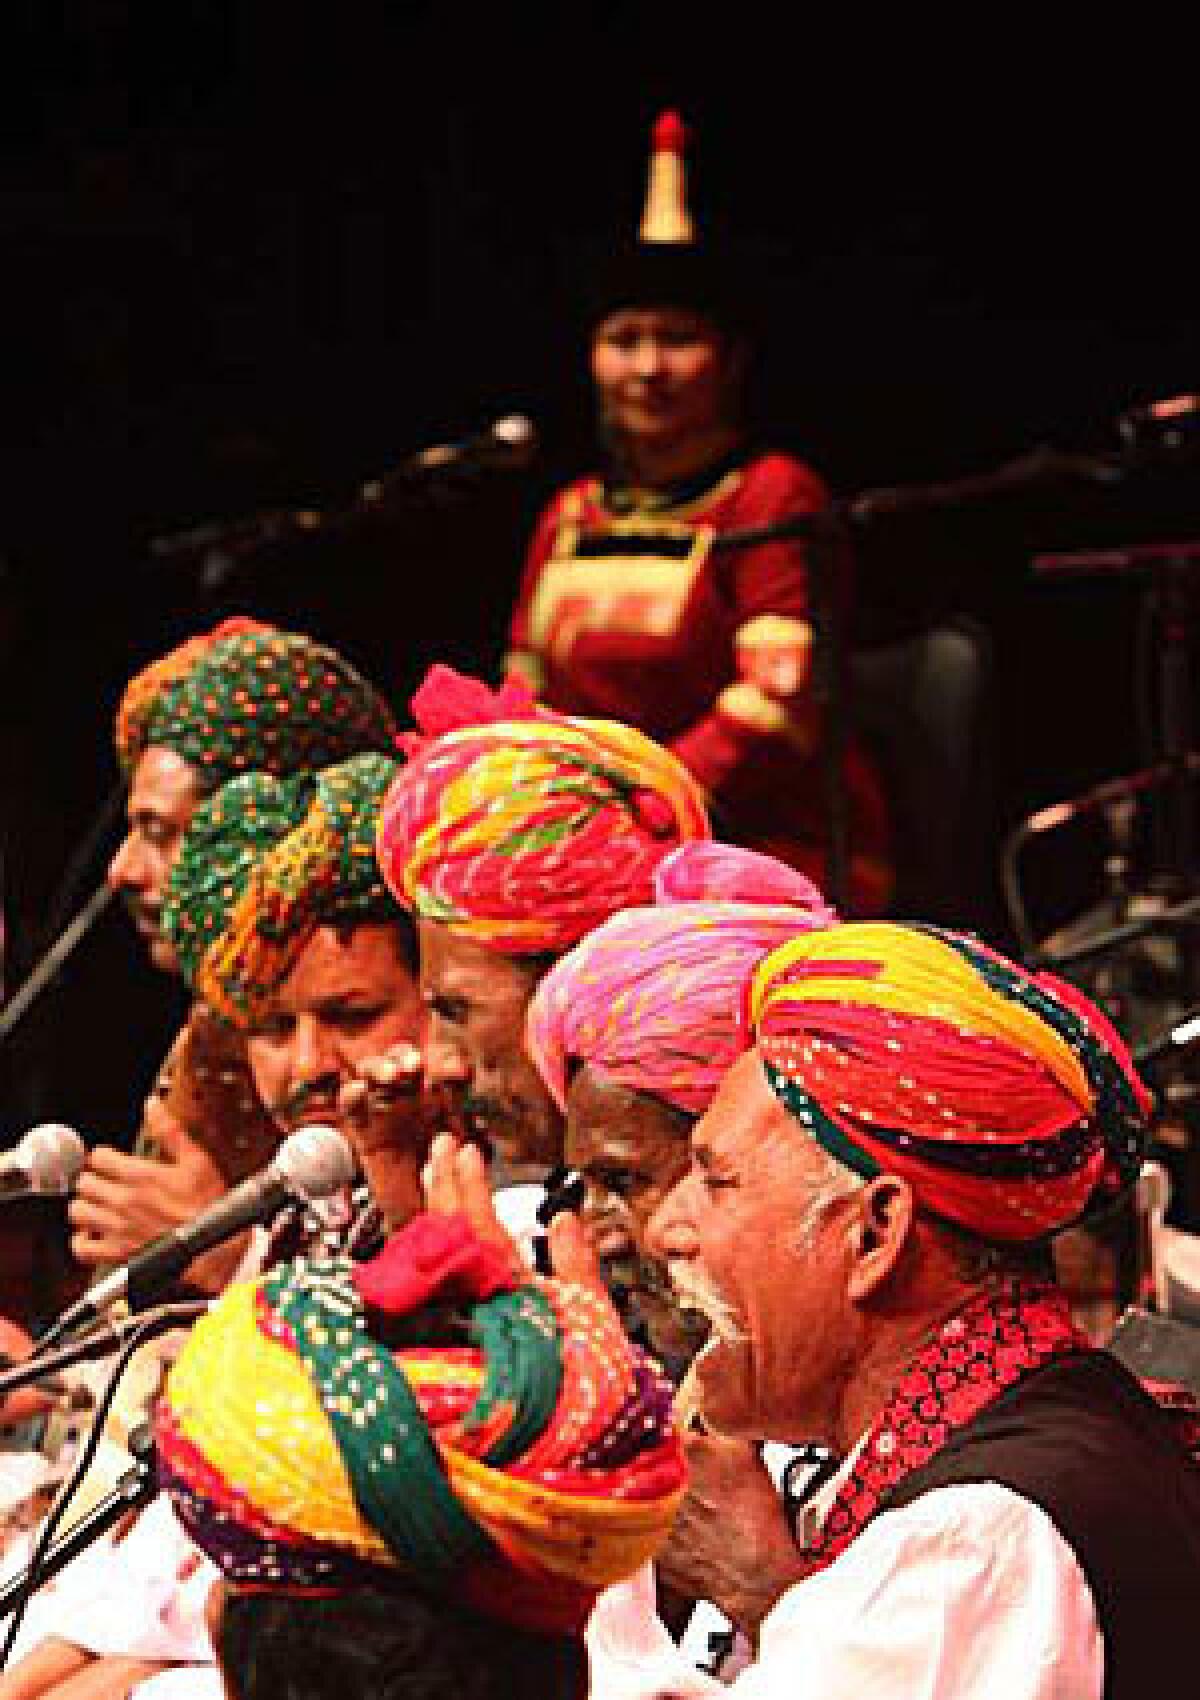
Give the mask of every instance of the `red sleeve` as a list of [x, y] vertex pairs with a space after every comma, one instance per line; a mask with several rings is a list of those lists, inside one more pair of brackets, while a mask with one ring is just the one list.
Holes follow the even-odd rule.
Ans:
[[531, 642], [528, 629], [529, 611], [541, 572], [552, 551], [563, 505], [576, 486], [572, 485], [558, 492], [538, 518], [524, 562], [517, 598], [509, 624], [508, 647], [503, 663], [504, 674], [516, 673], [524, 678], [539, 695], [545, 684], [544, 660]]
[[[779, 540], [731, 552], [722, 568], [726, 592], [735, 616], [734, 669], [706, 714], [673, 742], [673, 749], [716, 800], [763, 753], [766, 742], [782, 737], [803, 754], [815, 748], [818, 730], [809, 691], [810, 651], [808, 545], [800, 540]], [[768, 455], [750, 465], [739, 489], [719, 517], [718, 531], [758, 528], [827, 506], [829, 497], [820, 479], [805, 465], [785, 455]], [[839, 601], [844, 600], [848, 562], [838, 562]]]

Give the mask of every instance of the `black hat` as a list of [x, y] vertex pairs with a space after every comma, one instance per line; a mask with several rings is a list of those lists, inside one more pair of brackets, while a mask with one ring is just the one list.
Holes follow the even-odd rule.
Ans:
[[741, 328], [748, 314], [729, 254], [718, 255], [708, 243], [697, 236], [688, 207], [686, 153], [689, 135], [680, 115], [669, 111], [658, 118], [653, 128], [644, 210], [636, 239], [625, 240], [590, 269], [586, 292], [589, 321], [593, 324], [624, 307], [670, 306], [691, 309], [730, 329]]

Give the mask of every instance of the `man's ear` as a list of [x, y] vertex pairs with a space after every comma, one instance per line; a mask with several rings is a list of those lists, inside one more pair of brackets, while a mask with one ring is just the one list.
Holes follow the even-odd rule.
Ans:
[[908, 1182], [899, 1176], [885, 1174], [869, 1182], [855, 1197], [856, 1210], [848, 1225], [852, 1258], [846, 1293], [852, 1301], [861, 1303], [868, 1299], [892, 1276], [910, 1240], [915, 1213], [913, 1196]]

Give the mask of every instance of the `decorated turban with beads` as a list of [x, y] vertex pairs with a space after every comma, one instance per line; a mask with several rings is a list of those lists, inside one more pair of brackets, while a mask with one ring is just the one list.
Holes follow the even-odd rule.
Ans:
[[371, 1263], [296, 1264], [232, 1289], [194, 1329], [169, 1377], [156, 1419], [161, 1479], [187, 1529], [234, 1586], [334, 1591], [395, 1580], [446, 1592], [479, 1611], [542, 1633], [579, 1630], [599, 1590], [629, 1575], [654, 1555], [667, 1536], [685, 1481], [681, 1448], [671, 1424], [672, 1389], [655, 1365], [627, 1340], [604, 1298], [581, 1286], [515, 1273], [506, 1254], [477, 1238], [464, 1217], [421, 1216], [406, 1225]]
[[1073, 987], [1048, 975], [1030, 973], [967, 936], [926, 927], [863, 923], [797, 937], [761, 961], [752, 978], [749, 1010], [771, 1089], [829, 1154], [867, 1178], [885, 1171], [908, 1179], [918, 1202], [936, 1216], [990, 1242], [1033, 1242], [1103, 1209], [1137, 1178], [1152, 1102], [1120, 1038], [1101, 1011]]
[[147, 748], [165, 746], [196, 770], [202, 791], [209, 793], [235, 774], [257, 770], [279, 773], [324, 767], [362, 750], [397, 753], [396, 730], [391, 712], [378, 692], [337, 652], [303, 635], [236, 617], [182, 644], [138, 673], [125, 689], [115, 722], [116, 749], [122, 770], [128, 777]]
[[672, 852], [655, 871], [653, 905], [624, 910], [597, 927], [557, 962], [540, 982], [527, 1015], [527, 1048], [558, 1107], [565, 1109], [571, 1064], [584, 1064], [605, 1081], [652, 1095], [695, 1117], [707, 1109], [725, 1072], [750, 1045], [745, 988], [756, 962], [803, 929], [834, 925], [837, 918], [809, 879], [771, 857], [713, 842], [696, 842]]
[[230, 780], [200, 806], [190, 823], [169, 880], [163, 904], [162, 925], [177, 954], [184, 980], [218, 1014], [239, 1027], [253, 1026], [319, 926], [401, 919], [401, 913], [382, 882], [373, 851], [379, 806], [398, 769], [397, 761], [369, 752], [320, 771], [282, 777], [256, 772]]
[[434, 668], [412, 703], [422, 735], [406, 740], [411, 758], [391, 788], [381, 818], [377, 852], [385, 878], [395, 895], [420, 918], [436, 920], [505, 955], [559, 955], [615, 910], [650, 900], [654, 871], [665, 856], [682, 843], [711, 836], [702, 794], [681, 762], [645, 735], [622, 723], [568, 718], [540, 709], [523, 685], [511, 679], [498, 694], [445, 668]]

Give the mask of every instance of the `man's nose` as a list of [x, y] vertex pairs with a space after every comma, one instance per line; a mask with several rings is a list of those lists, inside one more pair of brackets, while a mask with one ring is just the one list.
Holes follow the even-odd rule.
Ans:
[[645, 1236], [647, 1250], [650, 1255], [663, 1261], [695, 1255], [697, 1238], [691, 1219], [688, 1202], [692, 1180], [690, 1176], [684, 1176], [664, 1197], [654, 1211], [647, 1224]]
[[135, 833], [128, 833], [109, 863], [106, 875], [108, 885], [115, 891], [138, 889], [144, 883], [145, 871], [144, 860]]
[[296, 1022], [288, 1057], [291, 1088], [301, 1085], [309, 1086], [327, 1078], [336, 1079], [340, 1073], [337, 1053], [318, 1023], [302, 1015]]
[[470, 1081], [472, 1073], [465, 1051], [458, 1041], [446, 1033], [441, 1023], [435, 1015], [428, 1020], [423, 1047], [425, 1084], [429, 1087], [465, 1087]]
[[655, 337], [642, 337], [636, 344], [633, 353], [633, 364], [639, 376], [648, 379], [657, 376], [662, 369], [663, 363], [661, 343]]

